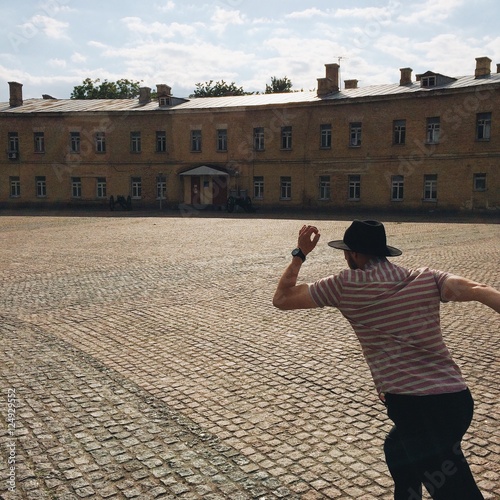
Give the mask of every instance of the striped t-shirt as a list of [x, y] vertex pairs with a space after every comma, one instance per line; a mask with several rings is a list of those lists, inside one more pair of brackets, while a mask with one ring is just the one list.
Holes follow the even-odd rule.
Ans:
[[330, 276], [309, 285], [310, 294], [319, 307], [332, 306], [338, 308], [352, 326], [360, 342], [364, 356], [369, 365], [378, 393], [425, 395], [457, 392], [467, 389], [460, 370], [453, 360], [442, 338], [439, 311], [442, 285], [450, 275], [444, 272], [423, 268], [411, 270], [395, 265], [383, 257], [372, 260], [363, 270], [346, 270], [337, 275]]

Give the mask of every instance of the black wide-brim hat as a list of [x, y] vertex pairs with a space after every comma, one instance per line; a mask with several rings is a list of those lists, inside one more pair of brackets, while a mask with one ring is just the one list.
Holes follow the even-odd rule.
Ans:
[[398, 256], [402, 254], [402, 251], [394, 247], [387, 245], [386, 233], [384, 226], [381, 222], [373, 220], [354, 220], [350, 226], [345, 232], [343, 240], [335, 240], [328, 243], [329, 246], [338, 249], [356, 252], [368, 255], [381, 256]]

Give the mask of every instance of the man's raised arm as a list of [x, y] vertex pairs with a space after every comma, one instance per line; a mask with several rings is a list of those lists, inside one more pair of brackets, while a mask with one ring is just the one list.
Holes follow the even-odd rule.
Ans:
[[[273, 305], [278, 308], [284, 310], [313, 308], [318, 307], [310, 295], [307, 284], [303, 284], [297, 285], [297, 280], [300, 269], [304, 259], [299, 255], [292, 257], [292, 261], [283, 274], [279, 282], [273, 298]], [[310, 253], [315, 247], [320, 237], [320, 234], [317, 228], [313, 226], [303, 226], [299, 232], [298, 242], [298, 246], [304, 257]]]

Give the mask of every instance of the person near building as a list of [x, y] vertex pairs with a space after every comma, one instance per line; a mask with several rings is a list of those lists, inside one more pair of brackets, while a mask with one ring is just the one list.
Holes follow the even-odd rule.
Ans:
[[305, 225], [299, 231], [297, 248], [292, 251], [292, 260], [280, 279], [273, 298], [274, 307], [285, 310], [333, 306], [337, 308], [350, 323], [359, 341], [380, 398], [386, 406], [388, 415], [395, 425], [385, 439], [384, 450], [387, 464], [395, 485], [394, 500], [417, 500], [422, 498], [422, 484], [435, 500], [483, 500], [461, 448], [461, 441], [471, 422], [473, 413], [473, 399], [458, 367], [444, 342], [440, 325], [440, 302], [455, 301], [478, 301], [500, 313], [500, 291], [463, 277], [425, 267], [413, 270], [397, 265], [387, 258], [402, 255], [401, 250], [388, 245], [384, 226], [380, 221], [355, 220], [345, 232], [343, 239], [328, 242], [329, 247], [343, 250], [349, 269], [308, 284], [297, 284], [300, 269], [307, 256], [316, 246], [320, 238], [320, 232], [315, 226]]

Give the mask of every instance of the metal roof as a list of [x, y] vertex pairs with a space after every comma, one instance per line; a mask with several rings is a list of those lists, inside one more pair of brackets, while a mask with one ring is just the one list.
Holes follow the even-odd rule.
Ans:
[[0, 103], [0, 113], [12, 113], [16, 114], [35, 113], [125, 112], [129, 113], [142, 112], [154, 112], [233, 108], [238, 107], [250, 107], [295, 104], [300, 103], [311, 103], [324, 101], [388, 96], [415, 93], [425, 93], [439, 91], [481, 86], [492, 84], [500, 84], [500, 73], [493, 73], [486, 77], [476, 78], [472, 75], [459, 77], [452, 81], [438, 86], [422, 88], [419, 81], [406, 85], [393, 84], [375, 85], [350, 89], [343, 89], [325, 96], [318, 97], [316, 91], [312, 91], [268, 94], [257, 94], [238, 96], [200, 98], [182, 99], [173, 97], [172, 106], [160, 107], [156, 100], [140, 105], [138, 99], [99, 99], [89, 100], [67, 99], [25, 99], [22, 106], [10, 107], [8, 102]]

